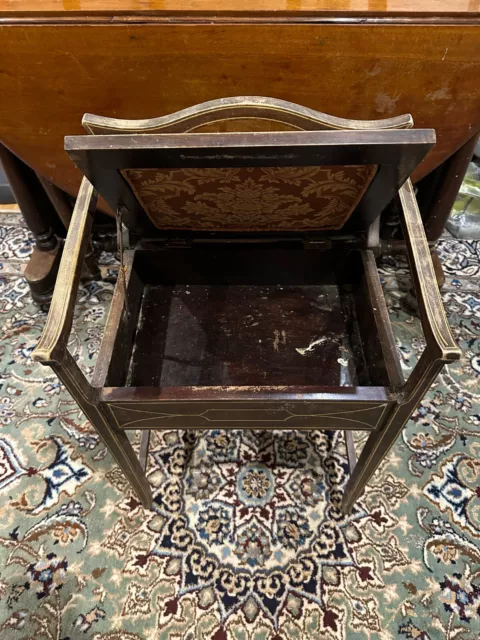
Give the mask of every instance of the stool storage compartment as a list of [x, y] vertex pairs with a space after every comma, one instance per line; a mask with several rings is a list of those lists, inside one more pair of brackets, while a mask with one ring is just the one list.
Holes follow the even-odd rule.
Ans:
[[208, 244], [182, 249], [137, 249], [133, 259], [134, 283], [142, 292], [135, 292], [136, 306], [131, 310], [133, 334], [128, 341], [119, 337], [113, 349], [128, 364], [123, 381], [118, 376], [118, 366], [113, 364], [107, 382], [112, 378], [117, 386], [146, 387], [229, 386], [347, 386], [389, 385], [388, 379], [378, 373], [386, 370], [370, 357], [378, 339], [366, 329], [373, 316], [370, 299], [364, 295], [364, 271], [360, 252], [303, 249], [303, 242], [272, 245]]

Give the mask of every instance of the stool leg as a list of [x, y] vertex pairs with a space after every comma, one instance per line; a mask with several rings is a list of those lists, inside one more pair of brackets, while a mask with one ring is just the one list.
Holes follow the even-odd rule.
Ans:
[[356, 465], [349, 479], [345, 488], [342, 504], [342, 508], [345, 514], [350, 513], [353, 506], [357, 499], [362, 495], [367, 484], [388, 451], [395, 441], [402, 428], [371, 433], [360, 455]]
[[443, 367], [444, 363], [441, 359], [432, 360], [426, 349], [412, 372], [403, 388], [405, 401], [394, 406], [382, 427], [378, 430], [372, 432], [368, 439], [346, 486], [342, 506], [344, 512], [349, 514], [354, 503], [364, 490], [366, 485], [397, 439], [406, 424], [421, 401], [423, 397]]
[[144, 508], [151, 509], [152, 505], [152, 495], [149, 483], [145, 473], [125, 432], [117, 428], [107, 407], [97, 401], [95, 392], [68, 351], [62, 363], [51, 363], [52, 368], [76, 401], [102, 439], [105, 445], [130, 483]]
[[410, 417], [412, 411], [410, 405], [400, 405], [395, 409], [393, 414], [382, 430], [372, 432], [367, 441], [362, 451], [347, 483], [344, 494], [342, 506], [344, 513], [349, 514], [356, 500], [362, 495], [367, 484], [378, 467], [387, 454], [401, 432], [404, 426]]
[[[369, 481], [394, 444], [425, 392], [425, 382], [408, 402], [396, 406], [381, 429], [371, 433], [359, 457], [356, 465], [345, 488], [342, 506], [344, 513], [350, 512], [356, 500], [360, 497]], [[437, 362], [433, 367], [432, 380], [436, 377], [438, 370]]]

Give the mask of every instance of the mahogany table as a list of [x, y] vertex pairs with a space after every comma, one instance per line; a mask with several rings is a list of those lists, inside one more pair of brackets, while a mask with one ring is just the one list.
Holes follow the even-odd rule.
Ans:
[[[81, 133], [81, 119], [84, 112], [123, 118], [157, 117], [206, 100], [237, 95], [263, 95], [288, 100], [337, 116], [356, 119], [385, 118], [411, 112], [416, 126], [436, 128], [437, 144], [413, 176], [420, 188], [419, 198], [429, 241], [435, 242], [440, 235], [480, 129], [480, 0], [206, 0], [0, 0], [0, 140], [3, 144], [2, 157], [10, 177], [24, 162], [26, 166], [16, 176], [23, 210], [39, 241], [40, 252], [27, 277], [34, 277], [37, 300], [51, 285], [51, 274], [57, 266], [51, 239], [55, 230], [51, 202], [68, 225], [67, 194], [76, 195], [81, 178], [62, 148], [64, 135]], [[21, 183], [28, 191], [29, 177], [35, 184], [30, 196], [20, 193]], [[46, 186], [50, 199], [30, 197]], [[49, 255], [46, 267], [40, 260]]]

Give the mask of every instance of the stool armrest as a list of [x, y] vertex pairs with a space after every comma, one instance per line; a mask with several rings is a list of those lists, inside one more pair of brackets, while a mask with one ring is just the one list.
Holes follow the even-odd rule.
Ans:
[[73, 319], [75, 302], [85, 255], [89, 245], [90, 235], [96, 203], [97, 195], [91, 183], [84, 177], [81, 184], [64, 247], [53, 296], [47, 320], [39, 342], [32, 355], [33, 359], [44, 364], [59, 364], [64, 360], [69, 335], [71, 330]]
[[[411, 181], [407, 180], [400, 190], [399, 195], [403, 211], [402, 225], [423, 329], [426, 342], [425, 352], [408, 379], [402, 390], [406, 400], [412, 397], [418, 389], [419, 383], [422, 382], [422, 387], [428, 387], [444, 364], [458, 360], [461, 356], [461, 351], [458, 347], [452, 335], [445, 313], [421, 217]], [[431, 367], [434, 361], [440, 367]]]

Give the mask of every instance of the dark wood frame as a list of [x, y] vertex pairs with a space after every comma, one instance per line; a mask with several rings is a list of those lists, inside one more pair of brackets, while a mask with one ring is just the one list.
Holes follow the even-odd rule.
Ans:
[[[221, 424], [222, 428], [278, 428], [279, 419], [295, 429], [344, 429], [351, 474], [343, 501], [344, 511], [349, 511], [444, 364], [457, 360], [461, 353], [452, 337], [444, 312], [418, 206], [408, 177], [433, 143], [434, 133], [428, 130], [392, 131], [346, 131], [251, 134], [211, 134], [147, 136], [142, 135], [79, 137], [66, 139], [66, 149], [85, 173], [69, 231], [52, 304], [43, 335], [33, 355], [35, 360], [51, 366], [96, 428], [147, 509], [153, 500], [144, 470], [150, 428], [204, 429]], [[378, 164], [380, 169], [341, 237], [330, 234], [304, 238], [306, 244], [327, 242], [352, 243], [354, 239], [364, 265], [365, 321], [378, 346], [371, 356], [383, 370], [386, 385], [370, 387], [167, 387], [135, 388], [122, 386], [122, 359], [133, 341], [140, 291], [134, 266], [136, 246], [126, 252], [122, 276], [117, 283], [92, 385], [88, 382], [67, 350], [82, 263], [89, 241], [97, 188], [113, 208], [123, 210], [127, 226], [144, 239], [150, 237], [151, 225], [141, 213], [118, 169], [160, 165], [171, 166], [279, 166], [327, 164]], [[397, 193], [403, 214], [403, 228], [427, 346], [409, 378], [404, 383], [373, 253], [378, 249], [378, 218], [383, 206]], [[371, 432], [357, 464], [350, 431], [357, 428]], [[143, 430], [140, 461], [136, 456], [124, 431], [133, 428]], [[212, 238], [195, 238], [208, 243]], [[229, 238], [214, 238], [228, 243]]]
[[118, 171], [123, 168], [149, 168], [159, 166], [178, 168], [229, 166], [233, 167], [252, 166], [311, 166], [343, 164], [360, 165], [378, 165], [378, 171], [347, 225], [341, 230], [343, 234], [361, 230], [366, 231], [384, 208], [394, 198], [400, 187], [434, 144], [435, 139], [433, 130], [392, 130], [387, 132], [379, 131], [321, 131], [303, 132], [236, 133], [216, 134], [180, 134], [101, 136], [75, 136], [65, 138], [65, 148], [77, 166], [94, 185], [114, 211], [122, 208], [124, 222], [133, 232], [151, 236], [162, 235], [148, 220], [133, 193]]

